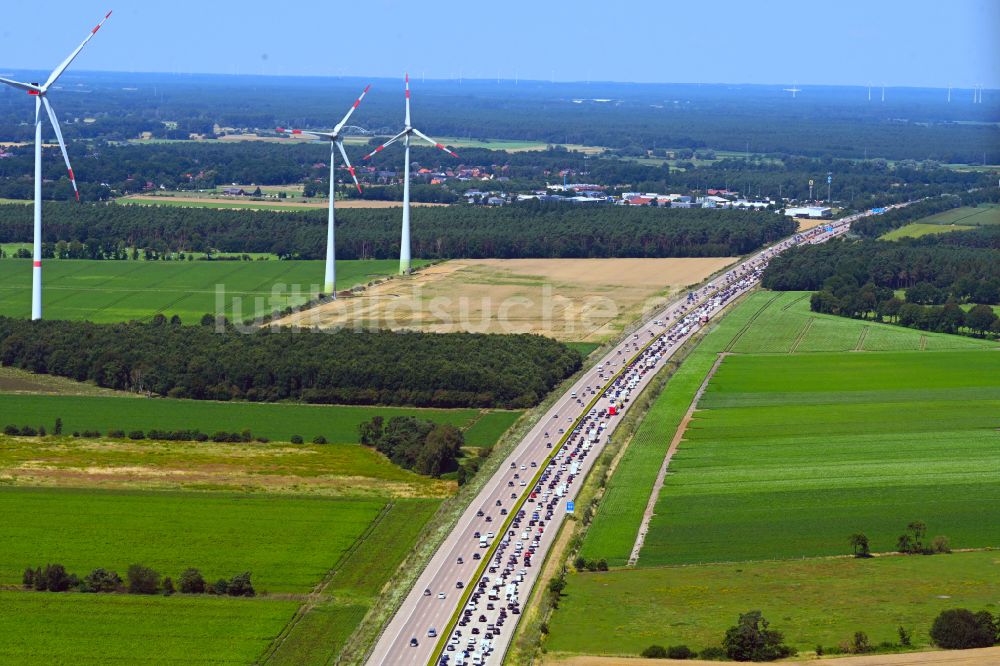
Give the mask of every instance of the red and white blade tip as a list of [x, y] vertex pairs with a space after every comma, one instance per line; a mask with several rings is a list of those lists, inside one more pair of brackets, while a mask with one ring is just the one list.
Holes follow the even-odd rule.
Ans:
[[92, 34], [96, 34], [96, 32], [100, 29], [103, 24], [111, 15], [113, 11], [109, 11], [105, 16], [92, 30]]
[[370, 90], [371, 86], [371, 84], [368, 84], [365, 89], [364, 88], [363, 94], [365, 94]]

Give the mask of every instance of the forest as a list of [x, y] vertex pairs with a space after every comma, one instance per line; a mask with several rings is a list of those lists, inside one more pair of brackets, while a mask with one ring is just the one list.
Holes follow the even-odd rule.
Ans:
[[149, 323], [98, 324], [70, 321], [29, 321], [0, 317], [0, 364], [142, 394], [195, 399], [269, 402], [286, 400], [319, 403], [407, 405], [434, 407], [489, 407], [522, 408], [537, 404], [554, 386], [581, 367], [581, 354], [557, 341], [537, 335], [512, 335], [297, 329], [292, 327], [240, 330], [206, 315], [202, 326], [181, 326], [158, 316]]
[[779, 291], [823, 289], [829, 279], [836, 276], [844, 282], [858, 286], [871, 283], [877, 287], [892, 290], [911, 288], [920, 283], [927, 283], [943, 293], [942, 301], [969, 302], [989, 304], [1000, 304], [1000, 263], [997, 258], [1000, 247], [1000, 229], [992, 226], [979, 229], [893, 241], [863, 240], [835, 240], [816, 245], [806, 245], [793, 248], [772, 260], [762, 276], [762, 287]]
[[[996, 105], [945, 104], [944, 91], [928, 89], [892, 89], [885, 103], [867, 102], [863, 87], [811, 87], [794, 101], [779, 86], [670, 84], [569, 83], [413, 80], [414, 122], [433, 137], [494, 138], [606, 146], [630, 152], [668, 148], [713, 148], [718, 150], [860, 158], [866, 155], [895, 159], [929, 159], [965, 163], [1000, 163]], [[353, 122], [379, 134], [395, 133], [403, 121], [401, 79], [362, 80], [346, 78], [324, 78], [197, 75], [178, 77], [169, 75], [89, 72], [68, 74], [67, 85], [75, 81], [96, 94], [62, 95], [57, 106], [66, 119], [62, 129], [69, 139], [130, 140], [147, 131], [156, 139], [185, 140], [193, 133], [211, 138], [226, 129], [272, 129], [277, 126], [329, 128], [368, 82], [375, 84]], [[0, 137], [13, 141], [31, 141], [30, 105], [16, 92], [0, 93]]]
[[[775, 213], [732, 210], [605, 206], [587, 207], [533, 201], [499, 208], [463, 206], [420, 208], [412, 210], [412, 256], [428, 259], [464, 258], [613, 257], [694, 257], [742, 255], [794, 232], [795, 222]], [[257, 252], [273, 253], [284, 258], [317, 259], [325, 255], [326, 211], [287, 212], [104, 204], [79, 205], [53, 202], [44, 204], [43, 240], [47, 256], [53, 256], [58, 241], [82, 243], [89, 258], [126, 258], [129, 248], [153, 248], [159, 256], [169, 252], [215, 250], [228, 253]], [[399, 256], [399, 209], [347, 209], [337, 214], [338, 259], [389, 258]], [[24, 241], [32, 237], [32, 212], [28, 205], [0, 205], [0, 243]]]

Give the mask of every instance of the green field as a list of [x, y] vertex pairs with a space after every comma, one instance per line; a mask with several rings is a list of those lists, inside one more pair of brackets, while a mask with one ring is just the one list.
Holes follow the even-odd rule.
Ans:
[[617, 654], [636, 655], [651, 644], [686, 645], [696, 650], [720, 645], [727, 628], [735, 624], [739, 614], [755, 608], [761, 610], [773, 628], [783, 632], [788, 643], [803, 652], [811, 652], [818, 643], [828, 648], [851, 642], [854, 631], [866, 631], [873, 644], [898, 641], [897, 627], [901, 625], [912, 631], [914, 648], [928, 647], [930, 623], [939, 611], [956, 607], [994, 610], [1000, 594], [1000, 557], [992, 551], [928, 557], [890, 557], [861, 560], [843, 558], [655, 568], [569, 575], [566, 593], [549, 624], [550, 633], [545, 645], [549, 653]]
[[[169, 196], [158, 195], [160, 196], [130, 199], [117, 199], [116, 203], [121, 205], [158, 206], [168, 206], [192, 208], [245, 209], [279, 211], [292, 211], [315, 210], [315, 207], [306, 207], [300, 204], [289, 203], [284, 204], [271, 200], [260, 201], [229, 199], [206, 199], [198, 201], [186, 200], [178, 200]], [[192, 196], [181, 192], [177, 196]]]
[[[18, 425], [45, 425], [50, 431], [56, 417], [62, 418], [65, 433], [95, 429], [105, 435], [109, 429], [133, 430], [166, 429], [198, 429], [208, 434], [218, 431], [235, 432], [250, 429], [253, 434], [279, 441], [289, 441], [292, 435], [298, 434], [310, 441], [317, 435], [324, 435], [329, 442], [354, 443], [358, 442], [358, 425], [374, 416], [414, 416], [465, 428], [481, 414], [476, 409], [439, 409], [275, 403], [225, 402], [152, 398], [141, 399], [124, 397], [0, 394], [0, 429], [10, 421]], [[497, 412], [495, 416], [488, 413], [481, 418], [485, 423], [472, 434], [481, 443], [501, 434], [520, 412]]]
[[884, 324], [870, 323], [810, 312], [807, 292], [758, 292], [751, 295], [717, 324], [685, 361], [653, 405], [623, 456], [607, 485], [601, 507], [586, 534], [582, 554], [589, 559], [607, 559], [612, 566], [621, 566], [627, 562], [639, 528], [641, 519], [660, 465], [675, 431], [719, 352], [787, 353], [794, 348], [796, 357], [805, 353], [853, 350], [860, 346], [865, 351], [896, 351], [928, 349], [977, 349], [997, 346], [991, 343], [964, 337], [922, 332]]
[[994, 205], [984, 205], [976, 207], [960, 207], [929, 216], [899, 228], [889, 231], [881, 236], [881, 240], [896, 240], [903, 237], [919, 237], [923, 235], [973, 229], [979, 226], [1000, 224], [1000, 206]]
[[995, 470], [1000, 467], [1000, 352], [971, 352], [793, 355], [774, 357], [732, 356], [723, 361], [673, 459], [638, 565], [773, 559], [844, 554], [847, 535], [861, 531], [870, 537], [873, 551], [890, 551], [908, 521], [924, 520], [933, 535], [945, 534], [958, 548], [1000, 546], [1000, 524], [982, 520], [983, 515], [1000, 514]]
[[297, 610], [298, 601], [278, 599], [234, 599], [218, 597], [155, 596], [66, 594], [0, 591], [0, 664], [64, 664], [93, 665], [113, 663], [130, 664], [250, 664], [258, 658]]
[[188, 566], [198, 567], [211, 581], [251, 570], [258, 591], [303, 593], [311, 590], [364, 531], [386, 504], [380, 500], [339, 500], [273, 496], [263, 497], [218, 493], [170, 493], [0, 487], [0, 514], [6, 517], [0, 525], [0, 584], [18, 584], [25, 566], [58, 562], [82, 576], [100, 565], [123, 573], [131, 563], [142, 563], [175, 578]]
[[[111, 322], [150, 319], [154, 314], [179, 315], [184, 324], [197, 324], [204, 314], [222, 310], [231, 320], [242, 321], [258, 313], [266, 314], [277, 308], [301, 304], [323, 289], [323, 261], [154, 261], [48, 260], [44, 265], [43, 309], [47, 318], [88, 320], [96, 322]], [[4, 259], [0, 261], [0, 316], [27, 317], [30, 312], [31, 265], [28, 260]], [[343, 290], [396, 272], [399, 264], [392, 260], [367, 260], [363, 261], [338, 261], [337, 266], [338, 289]]]
[[844, 643], [860, 629], [876, 642], [896, 640], [895, 629], [901, 622], [914, 629], [915, 645], [927, 645], [927, 629], [937, 610], [956, 606], [983, 607], [996, 603], [999, 559], [990, 551], [921, 557], [891, 556], [862, 561], [843, 556], [851, 552], [846, 538], [855, 531], [868, 534], [873, 552], [894, 551], [897, 537], [912, 520], [926, 521], [929, 539], [945, 534], [954, 548], [1000, 547], [1000, 525], [982, 517], [1000, 514], [995, 471], [1000, 468], [1000, 355], [994, 343], [810, 313], [807, 294], [757, 292], [734, 309], [704, 339], [665, 386], [614, 472], [580, 552], [587, 559], [606, 558], [613, 567], [626, 563], [660, 463], [679, 422], [719, 352], [729, 352], [708, 387], [674, 457], [636, 567], [603, 574], [570, 573], [564, 599], [550, 619], [545, 648], [551, 653], [636, 654], [651, 644], [687, 644], [696, 650], [716, 644], [741, 612], [757, 607], [801, 650]]
[[486, 447], [493, 446], [499, 439], [514, 423], [523, 412], [517, 411], [496, 410], [485, 413], [472, 424], [465, 432], [465, 445], [476, 447]]

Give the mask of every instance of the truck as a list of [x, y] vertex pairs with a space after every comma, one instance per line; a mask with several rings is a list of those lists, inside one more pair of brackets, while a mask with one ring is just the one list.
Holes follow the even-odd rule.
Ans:
[[588, 435], [591, 442], [598, 442], [599, 432], [597, 428], [593, 428], [589, 431]]

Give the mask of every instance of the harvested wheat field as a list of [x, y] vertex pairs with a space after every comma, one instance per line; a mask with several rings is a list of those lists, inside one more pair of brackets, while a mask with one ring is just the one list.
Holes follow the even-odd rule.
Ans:
[[284, 318], [276, 323], [324, 327], [349, 326], [446, 332], [538, 333], [568, 341], [601, 342], [620, 332], [627, 323], [687, 287], [699, 283], [734, 262], [736, 258], [692, 258], [614, 259], [509, 259], [453, 260], [374, 286], [354, 298], [345, 298]]

